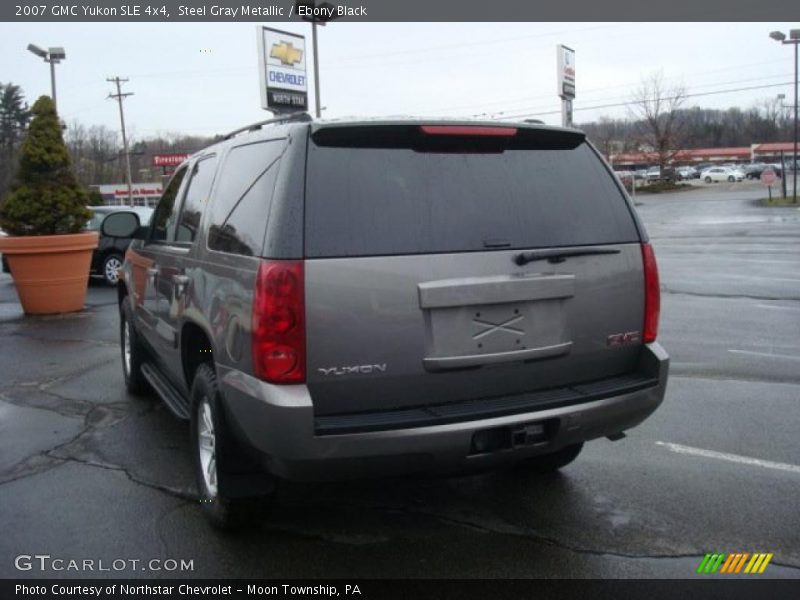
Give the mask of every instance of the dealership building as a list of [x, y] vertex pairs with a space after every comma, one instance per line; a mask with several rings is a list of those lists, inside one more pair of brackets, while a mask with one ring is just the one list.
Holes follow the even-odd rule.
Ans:
[[[782, 154], [787, 162], [791, 162], [793, 151], [793, 142], [781, 142], [779, 143], [770, 143], [752, 144], [748, 147], [736, 147], [706, 148], [679, 150], [672, 159], [672, 163], [676, 165], [688, 165], [706, 163], [720, 164], [737, 163], [741, 164], [761, 162], [770, 163], [780, 163]], [[637, 168], [646, 167], [658, 162], [657, 154], [653, 152], [628, 153], [612, 154], [608, 159], [615, 168]]]
[[[131, 183], [131, 194], [134, 205], [155, 207], [163, 191], [164, 183], [160, 182]], [[126, 183], [116, 183], [91, 186], [99, 191], [102, 196], [105, 205], [114, 206], [124, 206], [129, 205], [128, 187]], [[162, 170], [162, 179], [165, 183], [177, 167], [189, 157], [189, 153], [170, 153], [153, 155], [152, 166]]]

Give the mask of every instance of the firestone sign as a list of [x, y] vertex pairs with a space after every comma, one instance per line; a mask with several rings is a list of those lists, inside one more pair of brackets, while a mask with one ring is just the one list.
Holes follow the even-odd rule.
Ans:
[[575, 63], [575, 50], [563, 45], [557, 45], [558, 95], [563, 99], [574, 99], [576, 94]]
[[183, 153], [173, 153], [169, 154], [157, 154], [153, 156], [152, 163], [154, 167], [176, 167], [186, 160], [189, 156], [189, 154]]
[[258, 27], [259, 77], [262, 108], [276, 112], [306, 111], [307, 107], [307, 83], [305, 38], [300, 35], [265, 27]]

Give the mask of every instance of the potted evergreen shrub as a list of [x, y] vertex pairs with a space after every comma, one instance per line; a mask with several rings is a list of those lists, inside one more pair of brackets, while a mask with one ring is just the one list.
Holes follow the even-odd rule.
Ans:
[[9, 193], [0, 204], [0, 226], [9, 236], [0, 238], [0, 251], [7, 259], [25, 314], [51, 314], [78, 311], [84, 306], [92, 252], [98, 242], [98, 233], [83, 231], [91, 213], [87, 208], [87, 193], [79, 184], [70, 168], [70, 157], [63, 139], [61, 127], [52, 99], [42, 95], [31, 109], [32, 117], [22, 145], [18, 171]]

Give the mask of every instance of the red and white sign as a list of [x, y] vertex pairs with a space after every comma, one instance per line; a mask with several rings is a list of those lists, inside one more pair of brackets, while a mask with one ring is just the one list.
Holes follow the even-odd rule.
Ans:
[[777, 177], [775, 171], [771, 169], [766, 169], [761, 173], [760, 178], [761, 182], [766, 185], [770, 186], [776, 181]]
[[[134, 183], [131, 188], [132, 196], [136, 198], [153, 199], [157, 200], [161, 195], [163, 190], [161, 184], [157, 183]], [[128, 189], [126, 184], [105, 184], [96, 186], [98, 190], [104, 197], [123, 198], [127, 199], [128, 195]]]
[[153, 156], [153, 166], [158, 167], [163, 167], [178, 166], [190, 156], [186, 153], [172, 153], [170, 154], [157, 154]]
[[558, 95], [562, 98], [567, 98], [571, 99], [575, 98], [576, 87], [575, 70], [575, 51], [569, 47], [559, 44], [557, 47], [557, 57]]

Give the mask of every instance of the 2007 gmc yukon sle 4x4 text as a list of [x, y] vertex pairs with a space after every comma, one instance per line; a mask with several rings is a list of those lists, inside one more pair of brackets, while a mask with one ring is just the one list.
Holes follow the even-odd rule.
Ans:
[[189, 158], [175, 173], [146, 229], [131, 212], [108, 217], [102, 229], [109, 235], [133, 235], [118, 288], [124, 377], [131, 393], [154, 390], [178, 416], [190, 420], [198, 485], [206, 514], [220, 527], [237, 521], [253, 498], [270, 494], [276, 479], [320, 480], [427, 471], [455, 473], [514, 463], [539, 471], [557, 469], [574, 460], [586, 440], [619, 434], [646, 419], [664, 399], [669, 359], [656, 340], [659, 311], [659, 282], [653, 250], [628, 196], [582, 132], [533, 124], [408, 120], [315, 121], [301, 114], [247, 127]]

